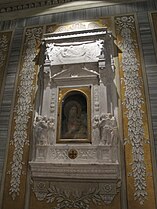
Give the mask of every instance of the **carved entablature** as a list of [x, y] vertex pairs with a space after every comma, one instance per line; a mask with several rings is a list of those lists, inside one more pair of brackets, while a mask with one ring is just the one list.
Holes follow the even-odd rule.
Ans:
[[[30, 163], [32, 174], [34, 181], [34, 189], [36, 196], [39, 200], [45, 199], [51, 189], [52, 192], [57, 186], [55, 183], [56, 179], [69, 184], [71, 188], [80, 181], [83, 186], [80, 189], [80, 194], [89, 191], [89, 180], [92, 188], [104, 195], [104, 202], [110, 203], [117, 192], [117, 183], [120, 179], [119, 144], [119, 135], [117, 119], [117, 95], [114, 78], [115, 69], [113, 60], [114, 54], [113, 39], [111, 33], [108, 32], [106, 28], [97, 28], [97, 29], [63, 33], [45, 34], [41, 52], [44, 52], [45, 59], [40, 68], [37, 97], [36, 102], [36, 112], [33, 125], [34, 157]], [[46, 185], [44, 191], [36, 186], [42, 182], [41, 184]], [[108, 192], [102, 189], [103, 185], [108, 185]], [[96, 184], [99, 180], [99, 186]], [[74, 180], [69, 183], [70, 179]], [[57, 188], [62, 190], [62, 187]]]

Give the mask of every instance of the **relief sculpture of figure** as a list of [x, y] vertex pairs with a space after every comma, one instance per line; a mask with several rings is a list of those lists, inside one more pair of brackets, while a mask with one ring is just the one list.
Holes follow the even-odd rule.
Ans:
[[118, 148], [118, 129], [116, 119], [114, 116], [112, 116], [111, 121], [112, 127], [111, 134], [111, 138], [112, 152], [112, 161], [114, 162], [118, 162], [118, 150], [117, 152]]
[[54, 118], [52, 117], [50, 117], [47, 122], [48, 130], [48, 140], [52, 145], [54, 143], [55, 139], [55, 133], [54, 135], [55, 131], [55, 127]]
[[112, 125], [111, 121], [112, 117], [113, 117], [111, 113], [107, 113], [106, 117], [106, 121], [107, 133], [107, 144], [110, 145], [111, 145], [111, 139]]
[[54, 119], [50, 117], [50, 118], [46, 119], [48, 118], [45, 116], [37, 115], [34, 121], [33, 127], [34, 129], [34, 134], [35, 140], [37, 145], [45, 145], [49, 144], [51, 138], [55, 138], [53, 137], [54, 129]]
[[103, 40], [98, 40], [96, 41], [75, 43], [69, 43], [69, 45], [65, 44], [55, 44], [53, 43], [47, 44], [46, 54], [46, 61], [50, 61], [52, 64], [57, 63], [62, 63], [80, 62], [90, 62], [94, 60], [98, 60], [102, 49], [103, 47]]
[[118, 144], [118, 129], [116, 119], [111, 113], [106, 113], [108, 114], [102, 114], [100, 117], [99, 125], [100, 133], [100, 145], [110, 145], [112, 148], [111, 157], [113, 162], [117, 162], [118, 158], [117, 148]]
[[116, 120], [114, 116], [112, 116], [111, 121], [112, 128], [111, 133], [111, 143], [114, 147], [115, 146], [118, 144], [118, 129]]
[[46, 117], [41, 117], [43, 116], [40, 115], [36, 116], [33, 126], [34, 126], [34, 135], [36, 143], [36, 144], [40, 145], [44, 145], [47, 144], [47, 121]]
[[100, 142], [100, 129], [99, 124], [100, 126], [99, 121], [99, 116], [97, 115], [95, 115], [93, 119], [93, 125], [94, 133], [93, 131], [94, 143], [96, 144]]
[[111, 125], [111, 121], [112, 115], [109, 113], [105, 114], [102, 114], [100, 117], [100, 144], [105, 145], [111, 145], [111, 132], [112, 128]]

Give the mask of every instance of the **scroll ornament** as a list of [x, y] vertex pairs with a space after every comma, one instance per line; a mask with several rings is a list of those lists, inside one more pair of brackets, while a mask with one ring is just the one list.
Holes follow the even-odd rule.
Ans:
[[135, 190], [134, 195], [136, 201], [137, 199], [142, 206], [147, 198], [147, 194], [146, 173], [146, 165], [144, 159], [144, 131], [143, 114], [142, 107], [144, 100], [142, 96], [142, 78], [138, 75], [140, 75], [140, 64], [136, 54], [137, 46], [137, 41], [132, 35], [135, 31], [135, 20], [133, 16], [124, 16], [116, 18], [117, 30], [122, 39], [119, 44], [119, 46], [122, 50], [122, 62], [123, 76], [122, 81], [124, 84], [125, 93], [124, 94], [124, 104], [126, 108], [126, 114], [128, 121], [128, 138], [127, 142], [131, 143], [133, 159], [131, 164], [132, 170], [131, 176], [133, 177]]

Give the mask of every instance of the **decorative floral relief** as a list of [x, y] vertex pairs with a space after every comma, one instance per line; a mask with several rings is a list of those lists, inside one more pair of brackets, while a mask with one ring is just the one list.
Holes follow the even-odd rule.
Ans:
[[7, 54], [6, 54], [8, 46], [8, 43], [7, 36], [3, 34], [4, 35], [0, 36], [0, 50], [1, 48], [0, 53], [0, 69], [3, 65], [5, 60]]
[[[106, 204], [110, 204], [118, 191], [118, 184], [116, 183], [102, 183], [101, 186], [97, 184], [98, 185], [94, 184], [88, 188], [85, 187], [89, 184], [85, 183], [84, 188], [84, 192], [81, 188], [81, 191], [79, 190], [72, 191], [72, 189], [63, 188], [59, 188], [61, 187], [52, 184], [48, 185], [48, 182], [40, 182], [34, 184], [34, 191], [38, 200], [42, 201], [43, 199], [47, 200], [47, 203], [56, 203], [56, 205], [53, 209], [68, 209], [72, 208], [81, 209], [89, 209], [90, 205], [93, 204], [97, 206], [98, 205], [100, 206]], [[77, 187], [77, 185], [73, 185], [73, 187]]]
[[55, 117], [56, 103], [55, 104], [56, 100], [55, 102], [56, 94], [56, 89], [52, 89], [52, 92], [51, 96], [52, 94], [51, 98], [50, 111], [53, 116], [54, 117]]
[[94, 159], [92, 160], [96, 159], [97, 155], [97, 151], [95, 150], [86, 149], [82, 150], [84, 149], [80, 149], [78, 150], [79, 154], [78, 158], [81, 159], [90, 159], [88, 160]]
[[94, 88], [94, 111], [95, 115], [98, 114], [99, 114], [99, 107], [100, 109], [99, 104], [99, 90], [98, 85], [95, 85]]
[[[96, 205], [103, 205], [104, 202], [106, 202], [105, 199], [105, 195], [103, 194], [101, 194], [100, 190], [95, 188], [91, 189], [91, 190], [84, 194], [80, 194], [76, 191], [75, 195], [71, 197], [70, 193], [64, 191], [60, 191], [58, 188], [54, 187], [53, 187], [51, 188], [50, 188], [46, 198], [47, 198], [47, 202], [49, 202], [51, 203], [55, 201], [57, 202], [57, 206], [53, 209], [64, 209], [68, 208], [68, 209], [72, 208], [81, 209], [89, 209], [89, 205], [92, 203]], [[107, 195], [109, 196], [108, 201], [110, 202], [113, 200], [114, 196], [115, 195]]]
[[22, 68], [19, 75], [19, 84], [17, 92], [18, 92], [18, 97], [14, 112], [15, 112], [14, 120], [15, 122], [15, 127], [14, 131], [13, 138], [10, 142], [10, 143], [14, 148], [13, 154], [13, 158], [11, 164], [11, 169], [10, 174], [11, 172], [10, 190], [9, 192], [12, 196], [13, 200], [15, 199], [18, 194], [19, 196], [20, 190], [20, 182], [21, 174], [23, 174], [23, 167], [25, 163], [23, 161], [24, 146], [29, 144], [27, 133], [27, 126], [30, 116], [30, 114], [33, 108], [32, 105], [32, 97], [34, 88], [33, 84], [35, 71], [34, 70], [34, 63], [33, 61], [36, 55], [36, 46], [37, 40], [40, 41], [40, 38], [42, 33], [42, 29], [40, 28], [35, 28], [31, 29], [27, 29], [25, 43], [24, 42], [25, 49], [23, 52], [23, 63]]
[[51, 150], [51, 154], [50, 155], [52, 159], [61, 160], [69, 159], [68, 158], [68, 150], [63, 150], [65, 149], [61, 150], [59, 150], [52, 148], [54, 149], [49, 149]]
[[[68, 152], [69, 148], [67, 147], [63, 148], [65, 149], [60, 149], [55, 147], [49, 150], [51, 150], [51, 157], [50, 157], [51, 159], [60, 160], [67, 160], [69, 159], [68, 154]], [[77, 159], [82, 160], [88, 159], [91, 160], [91, 159], [95, 160], [97, 157], [97, 150], [95, 149], [89, 149], [91, 148], [83, 149], [79, 149], [78, 147], [77, 152], [78, 150], [78, 155]]]
[[125, 16], [116, 18], [116, 22], [119, 34], [122, 38], [122, 40], [119, 44], [119, 46], [122, 50], [123, 54], [122, 55], [122, 62], [124, 78], [122, 80], [124, 83], [125, 93], [125, 97], [124, 104], [126, 108], [126, 113], [128, 121], [128, 137], [130, 144], [131, 142], [132, 148], [133, 160], [131, 165], [132, 167], [132, 175], [134, 179], [135, 192], [134, 194], [135, 200], [139, 200], [140, 204], [144, 204], [144, 202], [147, 197], [146, 186], [147, 188], [146, 179], [146, 166], [144, 160], [144, 134], [143, 113], [142, 108], [143, 102], [142, 93], [141, 88], [142, 90], [142, 79], [139, 72], [140, 68], [139, 69], [140, 64], [137, 58], [136, 51], [137, 43], [136, 39], [132, 35], [135, 31], [135, 21], [133, 16]]
[[74, 23], [66, 25], [62, 25], [57, 28], [55, 25], [49, 26], [48, 25], [47, 32], [50, 33], [54, 32], [54, 31], [58, 33], [60, 32], [64, 33], [62, 32], [67, 32], [81, 30], [93, 29], [101, 27], [100, 26], [98, 23], [94, 22], [87, 22], [81, 23], [83, 22], [76, 22], [78, 23]]

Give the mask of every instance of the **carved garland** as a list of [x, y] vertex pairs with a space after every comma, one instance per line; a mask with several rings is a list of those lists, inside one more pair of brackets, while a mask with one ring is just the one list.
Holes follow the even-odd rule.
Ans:
[[49, 192], [46, 197], [48, 203], [51, 203], [55, 201], [57, 202], [57, 206], [53, 209], [64, 209], [69, 208], [67, 209], [73, 208], [80, 209], [89, 209], [89, 205], [92, 203], [97, 206], [97, 205], [102, 206], [104, 203], [109, 204], [111, 203], [114, 198], [115, 195], [111, 195], [110, 192], [112, 190], [112, 186], [108, 184], [107, 184], [105, 189], [104, 187], [104, 191], [106, 190], [109, 195], [106, 195], [102, 194], [99, 188], [92, 188], [87, 192], [83, 194], [76, 193], [71, 195], [68, 191], [62, 191], [54, 186], [55, 187], [49, 188]]
[[[48, 204], [49, 203], [56, 203], [56, 207], [53, 208], [56, 209], [68, 209], [73, 208], [80, 209], [89, 209], [90, 205], [92, 204], [102, 206], [106, 204], [110, 204], [113, 200], [117, 192], [118, 193], [119, 192], [119, 188], [120, 186], [119, 182], [115, 183], [102, 183], [100, 188], [98, 184], [93, 187], [90, 187], [83, 192], [79, 191], [72, 191], [68, 189], [64, 189], [52, 184], [48, 185], [50, 184], [47, 182], [34, 182], [34, 191], [36, 196], [39, 201], [46, 200]], [[87, 182], [86, 187], [88, 184]]]
[[116, 18], [116, 22], [118, 29], [119, 34], [122, 38], [122, 40], [119, 44], [119, 46], [122, 50], [122, 60], [123, 76], [122, 82], [124, 82], [124, 86], [125, 90], [124, 95], [125, 99], [124, 100], [124, 104], [126, 108], [126, 114], [128, 121], [128, 137], [130, 144], [131, 142], [132, 148], [133, 160], [131, 165], [132, 167], [132, 171], [131, 175], [133, 176], [134, 180], [135, 192], [134, 194], [135, 200], [139, 200], [140, 204], [144, 204], [145, 199], [147, 198], [146, 186], [146, 166], [144, 160], [144, 131], [143, 114], [142, 107], [143, 103], [142, 92], [142, 79], [140, 76], [140, 67], [139, 69], [140, 64], [137, 58], [136, 52], [137, 42], [136, 38], [132, 38], [132, 31], [135, 32], [135, 28], [134, 23], [135, 21], [133, 16], [125, 16]]
[[23, 52], [23, 63], [21, 71], [19, 75], [19, 85], [17, 91], [18, 98], [17, 101], [14, 112], [15, 112], [14, 119], [15, 123], [15, 127], [14, 131], [13, 138], [10, 142], [10, 143], [14, 148], [13, 154], [13, 158], [11, 164], [11, 172], [10, 170], [11, 175], [10, 188], [9, 192], [12, 196], [13, 200], [15, 199], [18, 194], [19, 196], [20, 188], [20, 180], [21, 176], [23, 173], [23, 167], [25, 163], [23, 161], [24, 147], [29, 144], [27, 129], [28, 122], [30, 117], [30, 114], [32, 110], [32, 97], [34, 89], [33, 83], [35, 74], [34, 62], [33, 61], [35, 57], [36, 53], [36, 44], [38, 39], [40, 42], [40, 38], [42, 33], [42, 29], [40, 28], [34, 28], [32, 29], [27, 29], [26, 32], [26, 37], [24, 45], [25, 49]]

